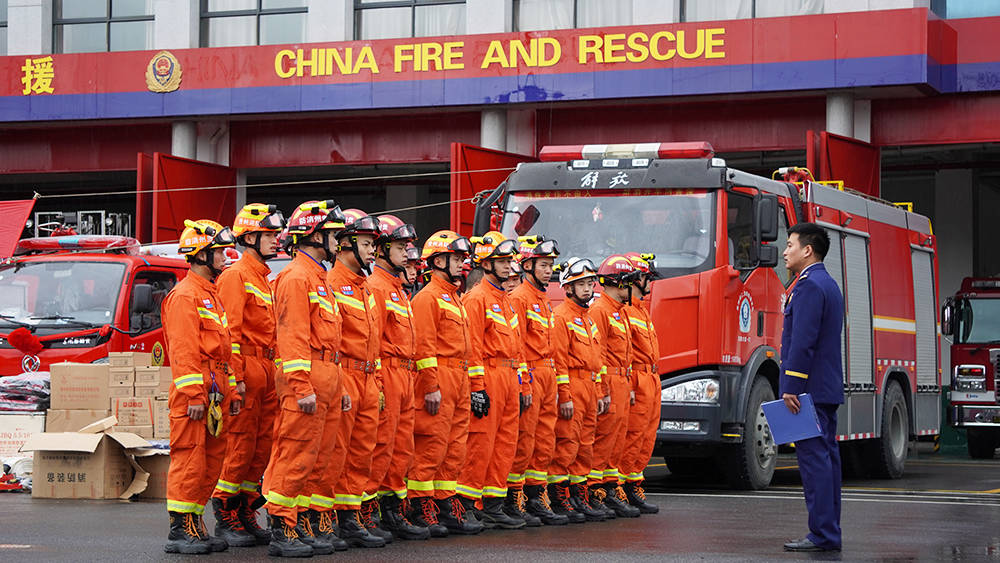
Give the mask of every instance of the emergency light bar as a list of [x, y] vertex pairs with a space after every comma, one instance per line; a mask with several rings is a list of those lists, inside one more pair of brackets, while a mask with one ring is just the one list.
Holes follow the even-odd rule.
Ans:
[[971, 288], [982, 289], [988, 288], [995, 289], [1000, 288], [1000, 280], [975, 280], [971, 282]]
[[665, 159], [690, 159], [711, 158], [714, 154], [714, 150], [709, 142], [674, 142], [672, 143], [650, 143], [575, 145], [546, 146], [542, 148], [539, 154], [539, 160], [546, 162], [564, 162], [573, 160], [658, 158]]

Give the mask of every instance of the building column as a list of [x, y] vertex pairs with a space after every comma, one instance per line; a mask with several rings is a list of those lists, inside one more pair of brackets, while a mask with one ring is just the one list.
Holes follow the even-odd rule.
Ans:
[[176, 121], [172, 123], [172, 133], [171, 154], [175, 156], [192, 159], [197, 159], [197, 124], [192, 121]]
[[308, 16], [306, 22], [306, 42], [310, 43], [323, 42], [346, 41], [354, 39], [354, 0], [308, 0]]
[[153, 6], [154, 20], [154, 49], [182, 49], [199, 47], [200, 25], [200, 4], [198, 0], [154, 0]]
[[52, 0], [8, 0], [8, 7], [7, 40], [8, 55], [38, 55], [52, 53], [53, 40], [52, 33]]
[[831, 133], [854, 138], [854, 95], [850, 92], [835, 91], [827, 93], [826, 102], [826, 131]]
[[506, 151], [506, 127], [507, 120], [506, 109], [501, 108], [486, 108], [481, 111], [481, 128], [480, 145], [483, 147], [502, 151]]
[[871, 100], [864, 99], [862, 100], [855, 100], [854, 105], [854, 115], [853, 122], [854, 138], [869, 143], [871, 142]]

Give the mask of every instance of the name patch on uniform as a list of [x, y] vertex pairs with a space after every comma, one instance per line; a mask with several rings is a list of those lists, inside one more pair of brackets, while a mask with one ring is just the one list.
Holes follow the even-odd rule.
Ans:
[[495, 312], [501, 312], [501, 308], [499, 305], [499, 304], [494, 303], [492, 306], [492, 310]]
[[208, 299], [204, 299], [203, 302], [206, 308], [210, 309], [213, 308], [212, 302]]
[[442, 294], [442, 299], [447, 302], [451, 302], [451, 298], [450, 295], [446, 294]]
[[540, 312], [540, 306], [537, 304], [533, 304], [533, 310], [536, 312]]
[[616, 320], [620, 320], [620, 315], [618, 312], [614, 312], [613, 315], [613, 316], [615, 319]]
[[318, 285], [317, 290], [318, 295], [322, 296], [326, 296], [327, 294], [326, 290], [324, 286], [319, 286]]
[[583, 323], [582, 318], [576, 317], [578, 318], [574, 318], [574, 322], [578, 325], [583, 326]]
[[397, 301], [398, 303], [399, 299], [398, 295], [396, 292], [392, 292], [390, 296], [393, 301]]
[[342, 286], [341, 289], [343, 294], [346, 295], [353, 295], [354, 291], [352, 286]]

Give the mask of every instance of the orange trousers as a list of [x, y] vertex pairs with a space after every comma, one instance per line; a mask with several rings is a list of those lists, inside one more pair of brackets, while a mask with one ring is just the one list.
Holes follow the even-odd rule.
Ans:
[[554, 370], [546, 366], [532, 368], [532, 406], [520, 415], [518, 441], [513, 465], [508, 480], [508, 487], [520, 489], [524, 484], [535, 485], [546, 485], [547, 471], [555, 444], [555, 426], [558, 415], [557, 390]]
[[592, 467], [588, 477], [589, 484], [617, 481], [619, 477], [619, 470], [618, 465], [621, 459], [627, 427], [630, 405], [630, 394], [631, 388], [629, 380], [621, 375], [604, 375], [610, 389], [611, 403], [609, 412], [598, 417], [594, 443], [594, 453]]
[[[205, 419], [193, 420], [186, 415], [186, 408], [184, 414], [170, 413], [170, 463], [167, 476], [167, 511], [202, 514], [211, 494], [222, 468], [226, 445], [225, 423], [223, 423], [223, 433], [217, 437], [209, 436]], [[228, 410], [228, 400], [223, 405], [224, 410]]]
[[387, 362], [384, 357], [382, 371], [385, 399], [385, 408], [379, 415], [376, 443], [372, 456], [371, 470], [365, 493], [375, 492], [380, 496], [394, 494], [400, 498], [406, 498], [406, 477], [413, 461], [414, 443], [414, 421], [413, 372], [401, 366], [385, 367]]
[[590, 372], [574, 373], [571, 369], [570, 380], [570, 388], [574, 410], [571, 420], [558, 417], [555, 426], [556, 441], [548, 471], [547, 483], [564, 483], [568, 481], [575, 483], [585, 482], [592, 463], [594, 437], [596, 426], [597, 391]]
[[466, 459], [458, 481], [457, 492], [465, 497], [477, 500], [483, 497], [505, 497], [507, 493], [507, 482], [517, 446], [520, 386], [515, 368], [501, 366], [492, 368], [487, 360], [484, 381], [486, 390], [491, 402], [488, 415], [482, 418], [471, 416]]
[[414, 391], [413, 403], [414, 409], [414, 455], [407, 482], [407, 494], [411, 497], [433, 497], [437, 499], [446, 499], [456, 494], [457, 480], [466, 458], [470, 419], [470, 385], [467, 370], [463, 368], [438, 365], [437, 376], [442, 397], [438, 412], [433, 416], [426, 411], [423, 394]]
[[653, 451], [660, 418], [660, 393], [661, 389], [659, 376], [649, 371], [633, 372], [632, 377], [637, 378], [636, 403], [631, 407], [627, 426], [624, 450], [619, 468], [622, 478], [627, 481], [638, 482], [644, 480], [643, 471], [648, 463]]
[[367, 374], [360, 370], [348, 369], [344, 370], [343, 391], [351, 396], [351, 409], [343, 413], [333, 453], [333, 463], [341, 467], [334, 489], [336, 493], [333, 508], [337, 510], [358, 510], [362, 502], [374, 495], [366, 496], [365, 492], [371, 467], [372, 455], [376, 442], [379, 413], [379, 391], [372, 373]]
[[313, 414], [301, 412], [294, 394], [278, 385], [277, 392], [281, 399], [274, 430], [273, 444], [269, 463], [263, 477], [262, 490], [267, 501], [265, 507], [270, 515], [284, 518], [289, 524], [294, 525], [299, 511], [309, 508], [314, 491], [319, 490], [316, 481], [317, 475], [324, 475], [322, 469], [332, 450], [340, 419], [341, 372], [339, 366], [331, 361], [312, 359], [310, 380], [317, 398], [317, 408]]
[[240, 414], [233, 417], [228, 409], [224, 412], [224, 427], [227, 431], [227, 445], [223, 467], [212, 497], [225, 499], [242, 492], [251, 502], [258, 497], [258, 484], [268, 463], [273, 440], [273, 430], [277, 408], [277, 399], [274, 386], [274, 362], [263, 357], [249, 356], [244, 358], [244, 380], [246, 387], [246, 395]]

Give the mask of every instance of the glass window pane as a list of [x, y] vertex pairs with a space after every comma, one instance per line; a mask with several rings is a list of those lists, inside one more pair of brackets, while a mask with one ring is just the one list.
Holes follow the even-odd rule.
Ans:
[[112, 22], [110, 30], [110, 51], [123, 51], [148, 50], [153, 48], [153, 21], [139, 21], [137, 22]]
[[823, 0], [756, 0], [755, 17], [770, 17], [791, 16], [823, 13]]
[[260, 45], [266, 45], [296, 43], [304, 42], [305, 32], [306, 13], [294, 13], [290, 14], [262, 15], [260, 19]]
[[153, 15], [152, 0], [112, 0], [112, 17], [149, 16]]
[[578, 28], [628, 25], [632, 24], [632, 0], [577, 0], [577, 18], [576, 23]]
[[415, 10], [414, 27], [414, 36], [418, 37], [452, 35], [460, 35], [465, 34], [466, 24], [466, 4], [450, 4], [448, 5], [426, 6], [417, 6]]
[[207, 21], [207, 39], [206, 46], [211, 47], [236, 46], [247, 46], [256, 44], [256, 16], [237, 16], [235, 17], [221, 17], [207, 18], [202, 22]]
[[74, 53], [107, 51], [106, 36], [106, 23], [92, 23], [90, 24], [70, 24], [54, 26], [57, 35], [56, 44], [60, 53]]
[[937, 6], [939, 2], [932, 2], [932, 7], [937, 7], [937, 12], [940, 16], [942, 10], [944, 13], [943, 17], [951, 19], [979, 17], [988, 17], [1000, 15], [1000, 4], [994, 0], [947, 0], [939, 3], [944, 4], [943, 8]]
[[700, 21], [708, 21], [734, 19], [744, 19], [752, 17], [752, 0], [686, 0], [684, 6], [685, 21], [691, 22]]
[[7, 10], [8, 0], [0, 0], [0, 23], [7, 23]]
[[7, 56], [7, 27], [0, 27], [0, 56]]
[[517, 27], [519, 31], [528, 31], [558, 29], [569, 29], [573, 27], [573, 16], [574, 4], [573, 0], [519, 0]]
[[98, 17], [107, 17], [107, 0], [59, 0], [56, 5], [55, 19], [64, 19]]
[[360, 10], [360, 18], [359, 31], [360, 39], [378, 39], [408, 37], [412, 35], [411, 26], [412, 8], [406, 7], [367, 9]]
[[268, 9], [295, 8], [307, 7], [307, 0], [262, 0], [261, 9]]
[[208, 0], [207, 9], [210, 12], [242, 10], [256, 10], [257, 6], [257, 0]]

